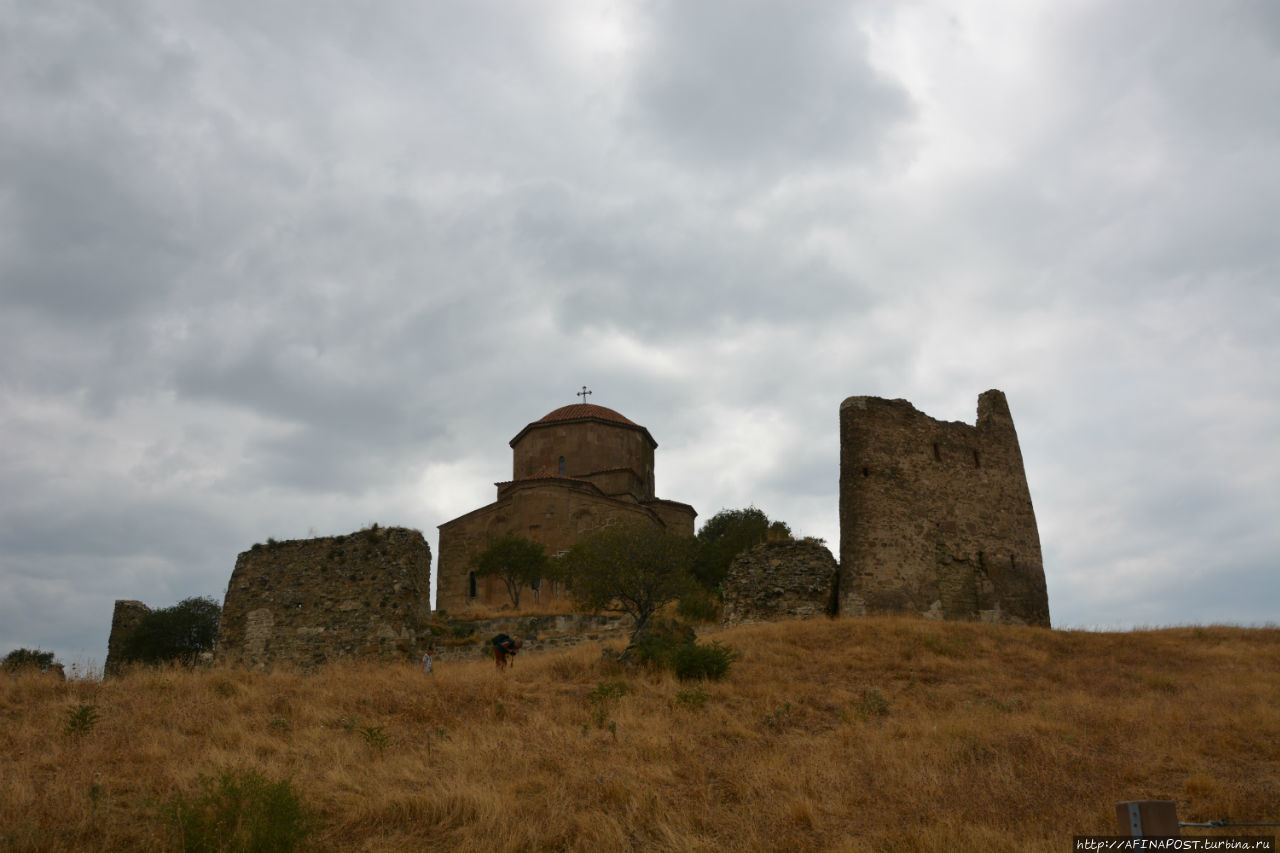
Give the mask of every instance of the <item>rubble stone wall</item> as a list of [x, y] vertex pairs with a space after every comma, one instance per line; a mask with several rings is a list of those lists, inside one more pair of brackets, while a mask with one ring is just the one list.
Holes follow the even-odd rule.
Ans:
[[261, 667], [282, 663], [308, 668], [346, 656], [398, 661], [420, 656], [430, 638], [426, 625], [430, 615], [431, 550], [420, 531], [406, 528], [372, 528], [343, 536], [272, 542], [239, 554], [223, 607], [215, 656], [217, 661]]
[[837, 589], [840, 568], [830, 550], [815, 540], [765, 542], [741, 553], [731, 562], [724, 584], [723, 622], [729, 625], [748, 622], [835, 615], [838, 606]]

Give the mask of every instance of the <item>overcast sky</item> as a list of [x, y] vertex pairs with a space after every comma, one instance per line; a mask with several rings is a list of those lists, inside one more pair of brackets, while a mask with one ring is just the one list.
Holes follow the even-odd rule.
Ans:
[[422, 528], [435, 550], [438, 524], [491, 501], [511, 469], [510, 438], [579, 391], [648, 427], [657, 441], [657, 494], [694, 505], [704, 521], [721, 508], [754, 505], [838, 550], [838, 405], [852, 394], [906, 399], [934, 418], [972, 422], [981, 391], [1003, 389], [1015, 418], [1037, 514], [1054, 626], [1103, 628], [1214, 622], [1257, 624], [1280, 619], [1280, 5], [1268, 2], [599, 2], [48, 2], [0, 0], [0, 654], [22, 645], [56, 651], [65, 662], [101, 666], [115, 598], [166, 606], [191, 595], [223, 596], [237, 553], [260, 541], [347, 533], [373, 522]]

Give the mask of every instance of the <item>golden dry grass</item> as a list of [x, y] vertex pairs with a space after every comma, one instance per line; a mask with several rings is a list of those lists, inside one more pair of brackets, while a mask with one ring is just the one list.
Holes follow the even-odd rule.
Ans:
[[[0, 837], [10, 850], [177, 850], [161, 812], [165, 803], [225, 767], [252, 768], [271, 778], [288, 778], [323, 821], [306, 849], [324, 851], [606, 851], [610, 850], [1061, 851], [1073, 834], [1112, 834], [1117, 800], [1173, 799], [1183, 820], [1277, 820], [1280, 812], [1280, 629], [1207, 627], [1116, 633], [1067, 632], [902, 619], [866, 619], [748, 626], [714, 634], [741, 653], [727, 680], [695, 688], [666, 676], [604, 670], [595, 644], [521, 659], [504, 675], [484, 661], [440, 665], [429, 678], [412, 666], [332, 666], [314, 675], [233, 671], [139, 671], [108, 682], [55, 682], [32, 675], [0, 680]], [[96, 705], [99, 723], [78, 737], [63, 732], [70, 706]], [[620, 698], [591, 701], [603, 681], [627, 684]], [[362, 730], [378, 728], [390, 741], [380, 750]]]

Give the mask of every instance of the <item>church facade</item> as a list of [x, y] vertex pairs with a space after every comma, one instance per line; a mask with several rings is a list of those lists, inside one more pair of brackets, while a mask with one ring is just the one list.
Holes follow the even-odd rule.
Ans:
[[[496, 501], [439, 525], [437, 609], [454, 610], [474, 603], [497, 607], [509, 602], [504, 585], [498, 577], [475, 578], [471, 562], [493, 540], [504, 535], [518, 535], [542, 544], [550, 556], [561, 555], [586, 534], [602, 527], [622, 523], [644, 523], [680, 535], [693, 536], [696, 512], [691, 505], [655, 497], [654, 454], [657, 444], [646, 428], [607, 407], [581, 403], [559, 408], [523, 428], [510, 442], [513, 453], [512, 480], [497, 483]], [[562, 592], [549, 587], [533, 591], [533, 599], [544, 602]]]

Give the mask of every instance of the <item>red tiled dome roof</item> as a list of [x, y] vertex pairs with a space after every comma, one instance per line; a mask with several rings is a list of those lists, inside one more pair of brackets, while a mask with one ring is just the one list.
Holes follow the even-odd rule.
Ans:
[[635, 426], [634, 422], [614, 410], [598, 405], [578, 403], [565, 406], [552, 411], [540, 419], [537, 423], [541, 423], [588, 418], [595, 418]]

